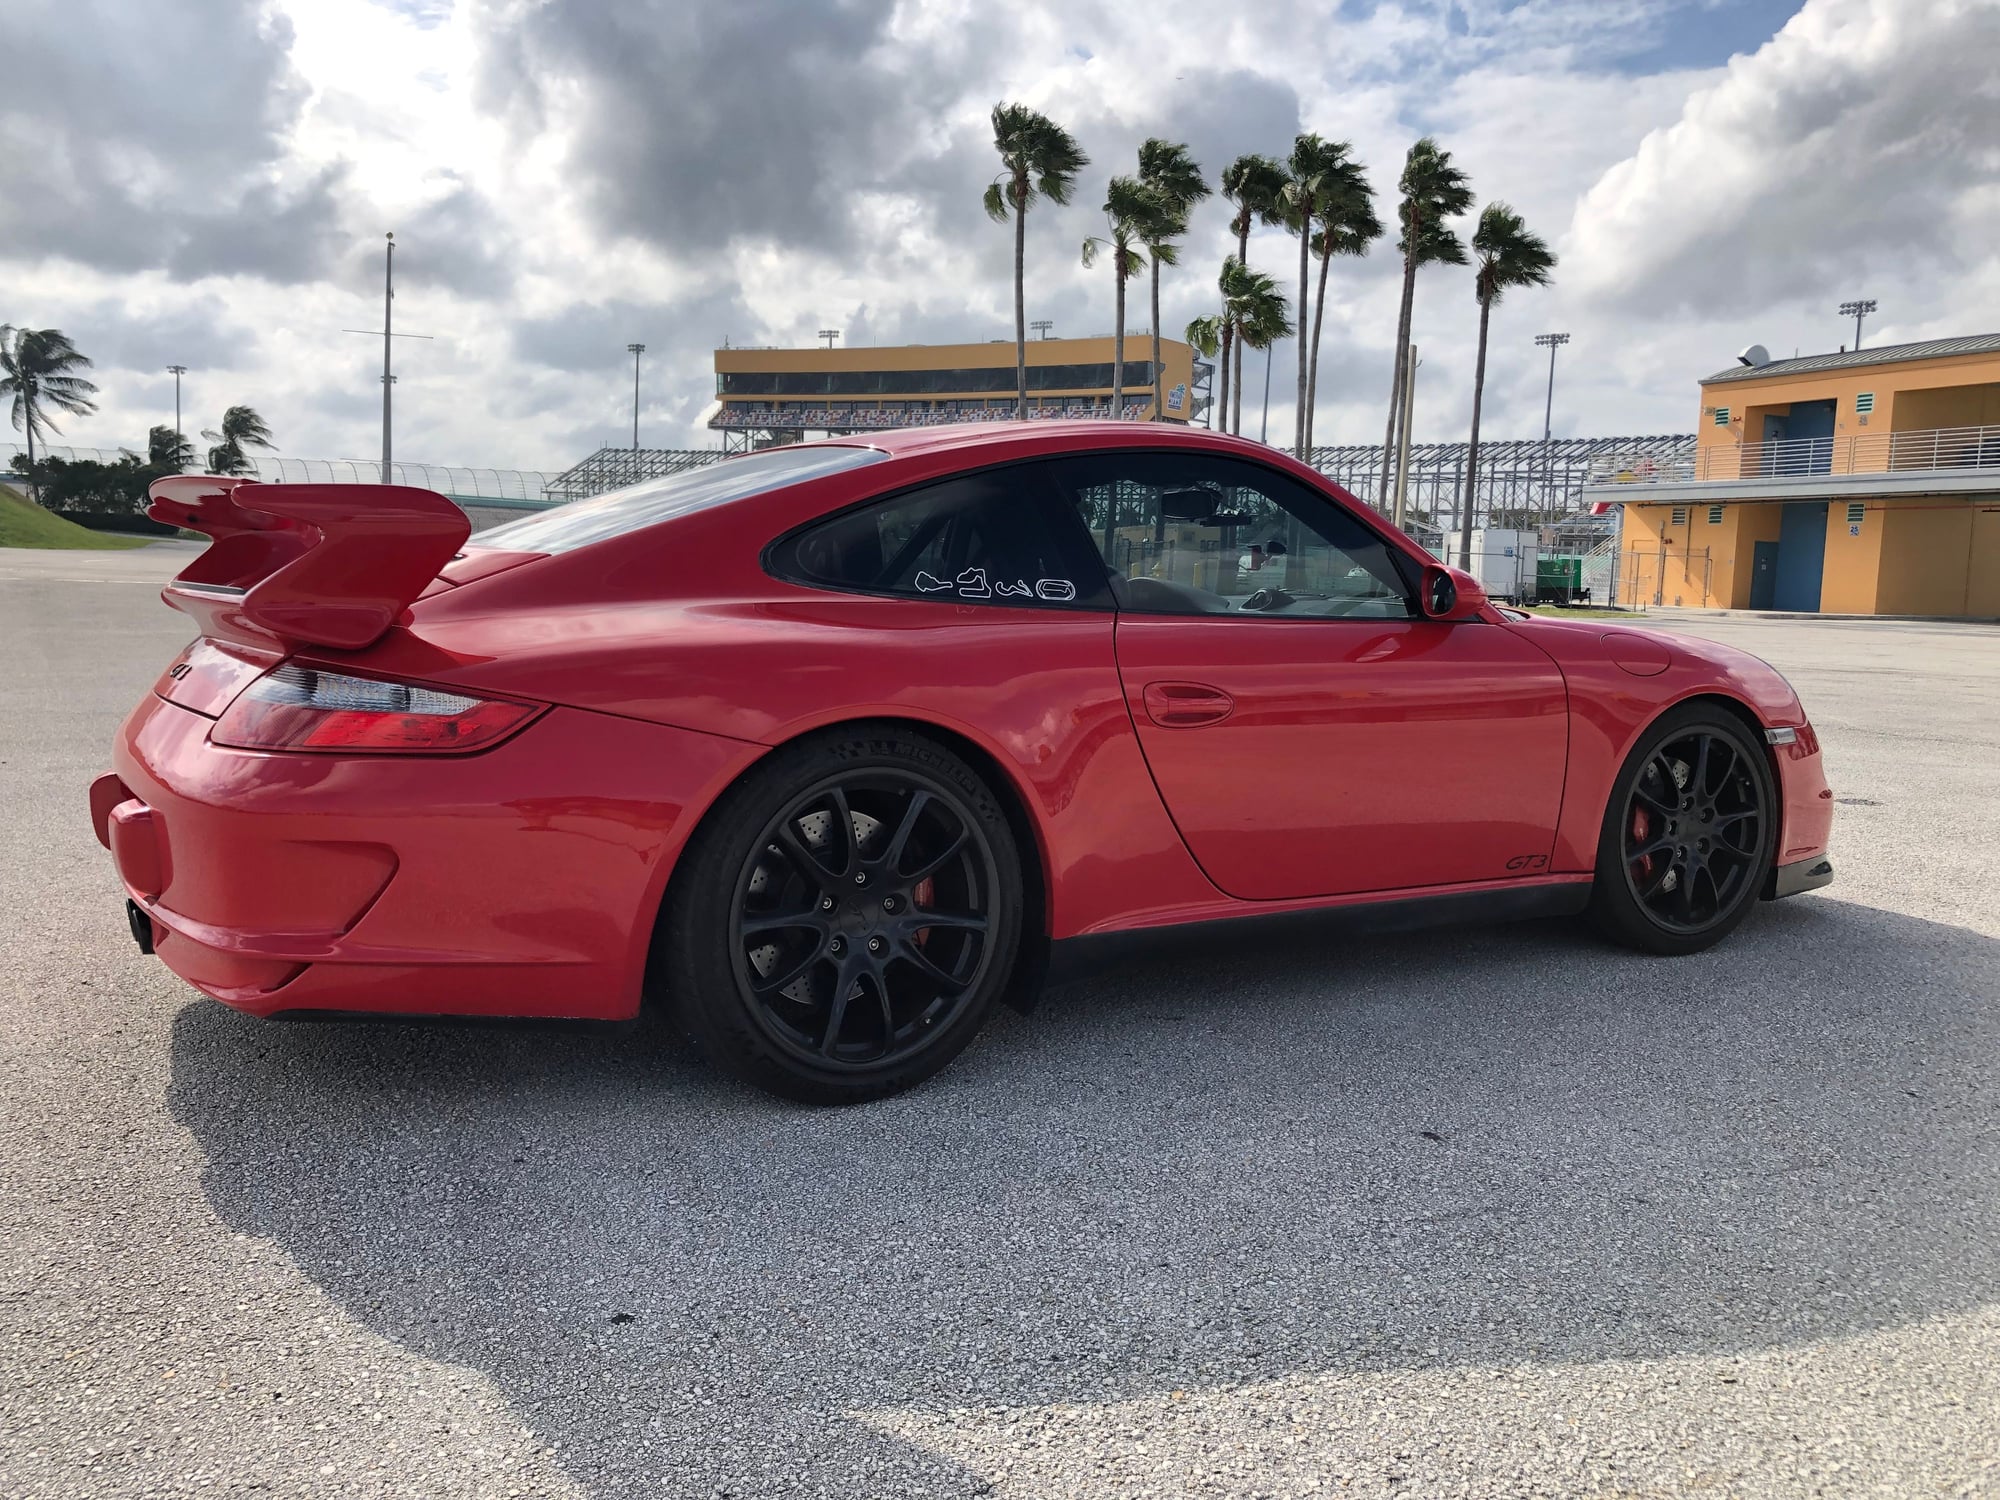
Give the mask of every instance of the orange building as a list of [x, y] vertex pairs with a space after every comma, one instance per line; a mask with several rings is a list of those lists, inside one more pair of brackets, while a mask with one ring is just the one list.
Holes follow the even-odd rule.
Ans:
[[1754, 347], [1735, 366], [1702, 380], [1697, 449], [1684, 468], [1585, 488], [1584, 499], [1623, 506], [1619, 591], [1620, 602], [1838, 613], [2000, 617], [2000, 335], [1985, 335], [1771, 361]]

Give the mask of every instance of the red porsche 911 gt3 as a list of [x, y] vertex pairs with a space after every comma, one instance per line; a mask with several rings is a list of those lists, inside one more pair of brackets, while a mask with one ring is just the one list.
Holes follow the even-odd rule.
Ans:
[[853, 1101], [903, 1089], [949, 1062], [1002, 998], [1022, 1002], [1077, 963], [1197, 925], [1226, 937], [1275, 918], [1377, 927], [1585, 912], [1613, 939], [1660, 954], [1688, 954], [1718, 941], [1758, 902], [1826, 884], [1831, 804], [1813, 729], [1783, 677], [1754, 657], [1700, 641], [1504, 612], [1322, 476], [1260, 444], [1163, 425], [1057, 422], [904, 431], [759, 452], [538, 514], [479, 536], [443, 496], [398, 486], [273, 485], [195, 475], [157, 482], [150, 514], [214, 541], [163, 593], [201, 632], [124, 724], [91, 810], [123, 880], [136, 939], [202, 992], [256, 1016], [361, 1013], [631, 1019], [650, 998], [670, 1006], [712, 1059], [772, 1091], [811, 1101]]

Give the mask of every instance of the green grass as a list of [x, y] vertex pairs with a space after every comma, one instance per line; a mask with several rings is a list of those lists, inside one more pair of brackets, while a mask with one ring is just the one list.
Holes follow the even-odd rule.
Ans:
[[1633, 620], [1646, 618], [1645, 611], [1633, 609], [1592, 607], [1566, 607], [1551, 605], [1524, 605], [1518, 607], [1529, 613], [1554, 618], [1611, 619]]
[[0, 485], [0, 547], [43, 549], [124, 550], [146, 545], [146, 539], [95, 532], [37, 506], [7, 487]]

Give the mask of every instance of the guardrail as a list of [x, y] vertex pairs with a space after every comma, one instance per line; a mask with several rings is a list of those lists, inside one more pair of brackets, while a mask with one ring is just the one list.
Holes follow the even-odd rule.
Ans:
[[[548, 491], [559, 475], [545, 471], [530, 471], [410, 462], [390, 464], [390, 483], [430, 489], [470, 503], [482, 500], [543, 503], [551, 500]], [[271, 483], [382, 483], [380, 460], [312, 459], [262, 455], [249, 459], [255, 479]], [[60, 445], [37, 449], [37, 457], [108, 464], [143, 457], [143, 448], [100, 449]]]
[[1812, 476], [2000, 469], [2000, 426], [1990, 425], [1706, 446], [1686, 459], [1649, 465], [1644, 471], [1627, 470], [1606, 476], [1600, 483], [1662, 483], [1806, 478]]

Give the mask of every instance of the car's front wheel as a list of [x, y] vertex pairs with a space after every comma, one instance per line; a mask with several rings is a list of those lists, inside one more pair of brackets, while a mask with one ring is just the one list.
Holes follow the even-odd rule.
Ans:
[[1642, 736], [1615, 781], [1603, 824], [1590, 910], [1598, 929], [1622, 944], [1658, 954], [1688, 954], [1710, 947], [1735, 928], [1758, 898], [1774, 857], [1778, 816], [1774, 780], [1763, 748], [1745, 725], [1725, 709], [1696, 703], [1669, 711]]
[[775, 752], [717, 805], [684, 857], [662, 936], [669, 997], [707, 1056], [750, 1082], [788, 1098], [815, 1103], [860, 1102], [906, 1089], [942, 1068], [970, 1042], [1008, 982], [1020, 943], [1023, 901], [1019, 856], [1005, 812], [980, 777], [947, 747], [921, 734], [889, 726], [820, 735]]

